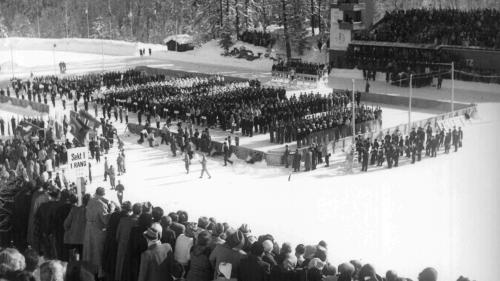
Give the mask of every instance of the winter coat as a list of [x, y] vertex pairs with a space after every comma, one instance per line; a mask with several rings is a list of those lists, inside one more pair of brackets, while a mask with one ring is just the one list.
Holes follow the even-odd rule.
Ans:
[[186, 281], [209, 281], [213, 280], [213, 273], [209, 259], [210, 252], [210, 248], [208, 247], [195, 245], [191, 250], [190, 268], [187, 274]]
[[104, 273], [102, 267], [102, 260], [104, 244], [106, 236], [106, 229], [110, 215], [106, 204], [102, 200], [101, 196], [96, 196], [90, 200], [86, 208], [86, 223], [83, 248], [83, 261], [89, 262], [94, 268], [94, 274], [98, 274], [98, 277], [103, 277]]
[[116, 259], [115, 280], [122, 280], [122, 275], [125, 257], [125, 252], [127, 251], [129, 240], [130, 233], [132, 228], [137, 225], [138, 218], [137, 214], [132, 216], [126, 217], [121, 218], [116, 231], [116, 241], [118, 244], [117, 255]]
[[65, 231], [64, 236], [64, 243], [67, 244], [78, 245], [82, 245], [84, 236], [86, 222], [85, 215], [85, 207], [83, 206], [77, 207], [79, 206], [73, 206], [69, 213], [64, 222], [64, 227]]
[[172, 254], [172, 247], [168, 244], [162, 244], [158, 243], [152, 245], [148, 247], [148, 249], [141, 254], [141, 261], [139, 271], [138, 281], [171, 281], [172, 279], [170, 272], [173, 263]]

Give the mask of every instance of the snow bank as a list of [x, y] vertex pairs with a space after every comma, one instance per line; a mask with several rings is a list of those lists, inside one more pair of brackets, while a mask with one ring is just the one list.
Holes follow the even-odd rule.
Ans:
[[11, 45], [14, 50], [32, 50], [43, 51], [41, 50], [51, 51], [55, 48], [56, 51], [100, 54], [118, 56], [126, 56], [137, 55], [138, 43], [112, 40], [91, 39], [73, 38], [56, 39], [28, 38], [24, 38], [13, 37], [9, 38], [4, 38], [0, 39], [0, 49], [8, 50]]

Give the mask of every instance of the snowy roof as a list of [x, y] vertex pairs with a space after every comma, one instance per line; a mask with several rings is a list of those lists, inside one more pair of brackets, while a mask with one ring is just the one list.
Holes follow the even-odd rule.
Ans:
[[173, 35], [169, 36], [162, 41], [165, 43], [166, 43], [172, 40], [177, 42], [179, 44], [189, 44], [194, 42], [193, 38], [191, 35], [185, 34], [180, 34], [176, 35]]

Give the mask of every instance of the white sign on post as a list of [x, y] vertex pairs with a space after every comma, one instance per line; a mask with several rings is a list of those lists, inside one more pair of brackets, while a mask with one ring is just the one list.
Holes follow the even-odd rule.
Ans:
[[88, 177], [88, 161], [89, 153], [87, 147], [77, 147], [79, 148], [68, 149], [68, 173], [75, 181], [77, 189], [78, 202], [78, 206], [82, 206], [82, 193], [84, 182], [84, 178]]
[[87, 147], [77, 147], [79, 148], [68, 149], [68, 170], [69, 174], [74, 175], [75, 178], [86, 177], [88, 176], [88, 161], [89, 153]]

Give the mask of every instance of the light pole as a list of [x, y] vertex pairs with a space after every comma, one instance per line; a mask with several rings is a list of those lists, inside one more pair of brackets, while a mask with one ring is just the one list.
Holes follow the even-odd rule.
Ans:
[[451, 99], [451, 112], [455, 111], [454, 110], [454, 98], [455, 92], [454, 94], [455, 88], [454, 74], [455, 70], [454, 63], [453, 61], [451, 64], [451, 74], [452, 82]]
[[85, 11], [86, 15], [87, 29], [87, 38], [90, 38], [90, 34], [89, 21], [89, 17], [88, 13], [89, 13], [88, 7], [89, 9], [89, 4], [87, 0], [87, 5]]
[[352, 135], [353, 139], [352, 143], [354, 144], [355, 134], [356, 136], [355, 129], [355, 79], [352, 79], [353, 86], [352, 95], [352, 102], [351, 100], [352, 106]]
[[[454, 110], [455, 89], [455, 79], [454, 75], [455, 69], [454, 62], [450, 62], [452, 63], [434, 63], [434, 65], [438, 65], [449, 66], [451, 67], [451, 79], [452, 85], [450, 103], [450, 108], [452, 113]], [[441, 75], [441, 73], [438, 74]]]
[[410, 131], [411, 127], [411, 121], [412, 103], [413, 85], [412, 86], [413, 78], [413, 74], [410, 74], [410, 80], [409, 91], [409, 102], [408, 119], [408, 132]]

